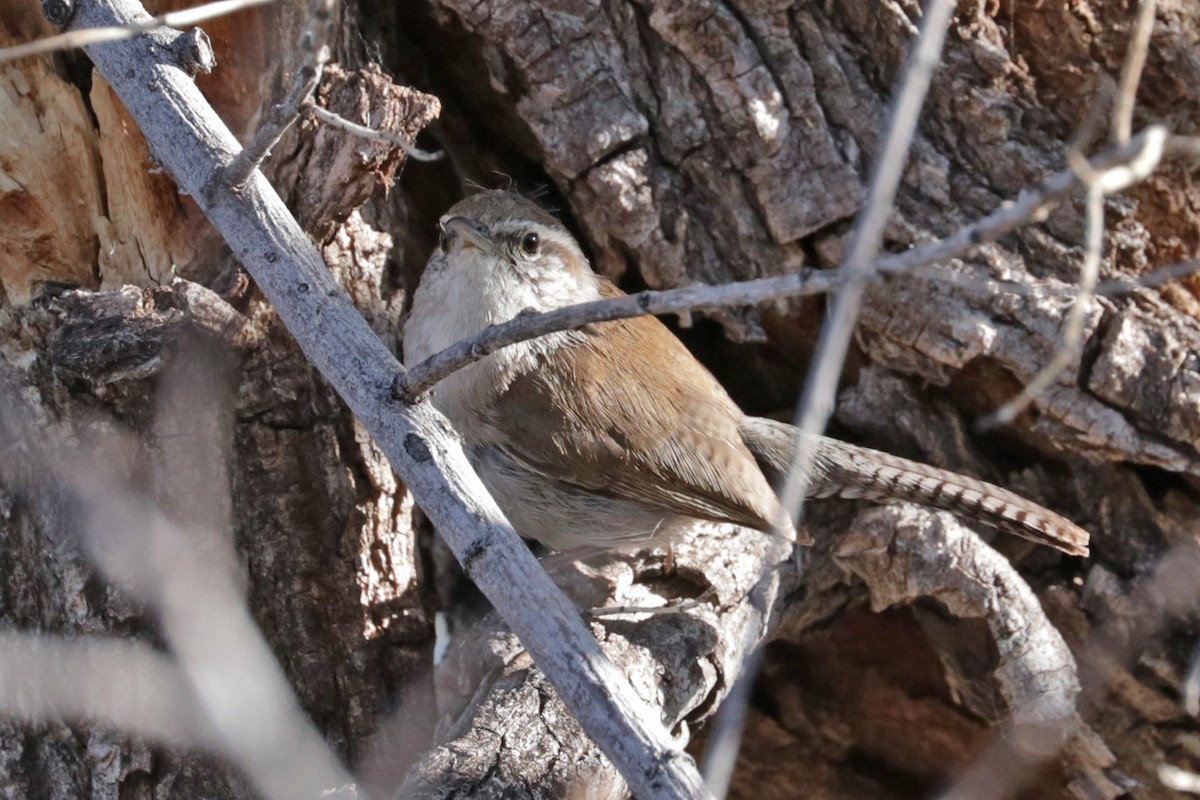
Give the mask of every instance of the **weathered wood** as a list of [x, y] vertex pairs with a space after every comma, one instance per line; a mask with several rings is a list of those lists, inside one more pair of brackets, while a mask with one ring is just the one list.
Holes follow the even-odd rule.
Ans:
[[[488, 129], [501, 138], [489, 150], [455, 124], [442, 128], [442, 143], [468, 179], [493, 187], [495, 161], [513, 149], [543, 166], [555, 190], [548, 199], [579, 225], [601, 271], [660, 289], [837, 265], [882, 131], [884, 111], [919, 12], [909, 3], [608, 3], [439, 0], [422, 34], [456, 37], [461, 46], [421, 50], [436, 69], [430, 85], [448, 99], [449, 118], [489, 109]], [[994, 480], [1062, 511], [1095, 532], [1099, 562], [1112, 558], [1136, 572], [1151, 569], [1167, 543], [1187, 544], [1186, 521], [1197, 505], [1189, 483], [1197, 468], [1193, 350], [1199, 344], [1194, 280], [1097, 303], [1085, 329], [1085, 355], [1012, 426], [983, 436], [970, 423], [1015, 394], [1054, 354], [1070, 299], [1057, 293], [1075, 281], [1084, 229], [1077, 195], [1033, 224], [943, 263], [939, 270], [969, 278], [964, 287], [922, 277], [886, 278], [869, 291], [838, 418], [843, 432], [868, 444]], [[1064, 167], [1064, 146], [1091, 107], [1103, 104], [1103, 76], [1118, 72], [1134, 10], [1126, 4], [1047, 4], [1034, 9], [961, 3], [884, 242], [894, 254], [953, 235]], [[913, 717], [907, 735], [885, 735], [886, 715], [853, 723], [824, 708], [819, 723], [776, 729], [779, 751], [748, 746], [741, 763], [756, 776], [733, 790], [737, 796], [876, 796], [884, 787], [854, 788], [838, 775], [909, 776], [929, 787], [984, 749], [986, 730], [957, 736], [970, 711], [943, 713], [942, 699], [895, 706]], [[1135, 276], [1196, 253], [1200, 231], [1182, 164], [1168, 164], [1148, 182], [1108, 201], [1104, 277]], [[711, 313], [734, 338], [769, 338], [768, 346], [719, 350], [712, 363], [755, 411], [780, 407], [796, 396], [795, 365], [808, 350], [818, 305], [795, 303], [761, 312]], [[1200, 7], [1189, 1], [1161, 3], [1135, 122], [1168, 119], [1181, 134], [1194, 131], [1196, 64], [1185, 43]], [[1032, 577], [1056, 624], [1072, 618], [1067, 640], [1078, 649], [1091, 628], [1077, 617], [1083, 596], [1068, 580], [1095, 568], [1004, 546]], [[1114, 797], [1125, 782], [1104, 746], [1093, 742], [1068, 748], [1062, 769], [1037, 787], [1049, 793]], [[1149, 743], [1126, 735], [1120, 725], [1138, 717], [1134, 711], [1084, 715], [1133, 774], [1154, 786], [1153, 764], [1174, 734], [1159, 730]], [[768, 704], [811, 687], [792, 661], [777, 665], [771, 654]], [[1176, 683], [1189, 650], [1159, 641], [1154, 664]], [[784, 626], [788, 643], [827, 644], [818, 632]], [[939, 668], [920, 667], [915, 647], [896, 656], [940, 685]], [[982, 639], [964, 622], [938, 647]], [[853, 604], [829, 625], [856, 625]], [[1163, 497], [1155, 501], [1143, 483], [1148, 473]], [[892, 656], [882, 639], [876, 657], [884, 664]], [[485, 696], [480, 707], [494, 708], [500, 696]], [[829, 679], [852, 682], [855, 668]]]
[[[470, 180], [492, 187], [511, 174], [523, 189], [550, 182], [548, 202], [577, 227], [598, 266], [633, 288], [712, 283], [837, 264], [881, 131], [884, 109], [918, 13], [916, 3], [849, 0], [827, 3], [522, 2], [375, 4], [362, 3], [387, 60], [447, 105], [437, 135], [449, 161], [408, 177], [366, 217], [389, 222], [401, 275], [383, 275], [383, 241], [357, 227], [379, 258], [364, 277], [348, 258], [343, 283], [379, 329], [393, 337], [403, 300], [435, 240], [434, 222]], [[970, 422], [1011, 397], [1054, 353], [1084, 230], [1078, 204], [1069, 201], [1036, 224], [942, 266], [983, 288], [955, 287], [922, 278], [889, 278], [871, 293], [838, 409], [842, 436], [998, 482], [1066, 514], [1095, 533], [1095, 562], [1077, 564], [1003, 544], [1076, 654], [1101, 632], [1134, 654], [1107, 669], [1113, 696], [1094, 678], [1084, 682], [1083, 718], [1100, 736], [1073, 740], [1059, 764], [1038, 773], [1038, 796], [1113, 797], [1138, 780], [1142, 797], [1167, 797], [1153, 770], [1165, 760], [1190, 768], [1188, 726], [1174, 696], [1192, 647], [1188, 628], [1142, 641], [1131, 632], [1141, 620], [1162, 618], [1149, 577], [1165, 549], [1188, 544], [1196, 515], [1196, 279], [1096, 305], [1088, 322], [1085, 355], [1030, 412], [1002, 431], [979, 434]], [[220, 290], [246, 319], [233, 327], [251, 337], [238, 409], [235, 514], [253, 601], [307, 704], [333, 739], [354, 755], [377, 723], [386, 687], [410, 681], [383, 644], [349, 644], [363, 619], [405, 644], [402, 660], [419, 661], [430, 646], [421, 598], [438, 589], [452, 603], [450, 580], [415, 571], [403, 528], [412, 504], [366, 437], [297, 355], [252, 291], [237, 290], [237, 273], [209, 253], [197, 278]], [[962, 659], [995, 647], [985, 624], [960, 619], [927, 600], [876, 615], [868, 611], [866, 590], [820, 554], [809, 559], [803, 592], [768, 653], [734, 787], [734, 797], [926, 797], [986, 751], [994, 719], [978, 711], [997, 696], [991, 671], [965, 674]], [[894, 254], [956, 232], [1064, 165], [1063, 146], [1119, 68], [1133, 11], [1130, 3], [961, 3], [885, 241]], [[493, 683], [475, 684], [466, 670], [443, 686], [447, 717], [460, 722], [409, 779], [432, 793], [450, 784], [465, 793], [540, 791], [510, 778], [523, 770], [564, 788], [575, 775], [612, 776], [526, 660], [514, 658]], [[2, 746], [31, 795], [60, 786], [76, 797], [93, 784], [190, 798], [234, 793], [220, 769], [90, 732], [91, 749], [61, 733], [6, 730]], [[35, 512], [4, 500], [6, 561], [29, 590], [4, 589], [4, 619], [59, 628], [137, 627], [135, 612], [119, 597], [96, 598], [94, 577], [65, 540], [34, 523]], [[791, 404], [821, 305], [798, 301], [757, 312], [715, 312], [728, 335], [768, 342], [733, 348], [706, 328], [687, 334], [738, 398], [760, 413]], [[1147, 183], [1108, 201], [1105, 276], [1132, 275], [1196, 254], [1200, 238], [1188, 167], [1170, 164]], [[219, 49], [217, 72], [203, 80], [241, 137], [259, 108], [248, 87], [287, 85], [273, 70], [305, 4], [209, 26]], [[65, 371], [51, 381], [44, 371], [49, 338], [75, 315], [61, 301], [1, 312], [5, 353], [26, 363], [53, 415], [108, 402], [127, 420], [150, 404], [150, 382], [125, 379], [91, 388]], [[1194, 130], [1200, 74], [1191, 50], [1200, 7], [1194, 0], [1162, 0], [1135, 122], [1162, 121], [1183, 134]], [[861, 526], [841, 507], [813, 509], [809, 525], [827, 549]], [[397, 575], [354, 567], [359, 541], [387, 542]], [[680, 577], [663, 583], [653, 559], [624, 595], [678, 593]], [[45, 261], [95, 274], [91, 242], [59, 238], [56, 247], [83, 255]], [[677, 661], [627, 662], [636, 680], [652, 687]], [[467, 653], [512, 635], [457, 630], [454, 639]], [[693, 566], [688, 582], [714, 582], [721, 555]], [[725, 687], [688, 673], [683, 683], [715, 701]], [[112, 376], [141, 374], [133, 357], [112, 362]], [[195, 319], [141, 328], [151, 340]], [[671, 625], [651, 623], [668, 657]], [[383, 605], [360, 606], [360, 580]], [[486, 736], [509, 709], [508, 736]], [[49, 269], [33, 277], [92, 283]], [[386, 603], [408, 604], [409, 614], [390, 615]], [[315, 597], [338, 598], [327, 615]], [[1017, 281], [1011, 293], [987, 280]], [[366, 522], [355, 508], [374, 500]], [[567, 753], [584, 759], [572, 774]]]
[[[152, 151], [185, 192], [193, 196], [251, 274], [309, 358], [336, 389], [388, 457], [454, 548], [470, 577], [489, 594], [537, 659], [575, 716], [609, 756], [630, 785], [646, 797], [694, 797], [701, 791], [695, 770], [644, 711], [578, 619], [574, 607], [557, 591], [503, 518], [469, 466], [448, 424], [429, 405], [403, 406], [388, 401], [387, 388], [399, 365], [354, 309], [313, 246], [263, 176], [256, 175], [235, 193], [221, 182], [221, 169], [237, 153], [237, 144], [188, 77], [173, 66], [169, 44], [176, 34], [165, 30], [128, 41], [89, 48], [89, 55], [123, 100], [151, 144]], [[136, 3], [79, 3], [71, 24], [76, 27], [122, 24], [144, 13]]]

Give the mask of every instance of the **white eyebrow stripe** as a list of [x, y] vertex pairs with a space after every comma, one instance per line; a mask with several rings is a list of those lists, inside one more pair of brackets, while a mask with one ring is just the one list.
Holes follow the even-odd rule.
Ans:
[[492, 226], [493, 234], [498, 237], [505, 234], [532, 232], [536, 233], [543, 239], [569, 250], [578, 250], [578, 245], [573, 238], [568, 234], [537, 222], [516, 222], [506, 221]]

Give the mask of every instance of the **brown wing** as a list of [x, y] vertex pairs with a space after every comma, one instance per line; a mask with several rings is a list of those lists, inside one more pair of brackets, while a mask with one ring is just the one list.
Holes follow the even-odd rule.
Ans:
[[516, 380], [499, 398], [493, 423], [505, 436], [504, 448], [515, 458], [545, 475], [596, 491], [638, 501], [679, 514], [736, 523], [767, 530], [780, 516], [778, 500], [739, 434], [740, 412], [712, 377], [657, 319], [646, 317], [584, 327], [574, 343], [547, 355], [538, 370]]

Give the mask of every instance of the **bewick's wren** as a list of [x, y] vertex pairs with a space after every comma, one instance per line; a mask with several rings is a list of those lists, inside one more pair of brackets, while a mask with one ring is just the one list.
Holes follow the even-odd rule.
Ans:
[[[593, 324], [509, 346], [452, 374], [433, 389], [432, 400], [462, 434], [470, 458], [495, 500], [521, 534], [560, 551], [582, 546], [618, 548], [669, 538], [679, 523], [694, 518], [731, 522], [796, 537], [768, 481], [791, 463], [796, 429], [784, 424], [744, 415], [715, 380], [657, 318], [643, 317]], [[530, 309], [544, 311], [621, 294], [608, 280], [593, 273], [578, 245], [563, 225], [523, 196], [490, 190], [457, 203], [441, 220], [442, 238], [422, 277], [404, 333], [405, 363], [411, 366], [458, 341]], [[1088, 533], [1065, 519], [998, 486], [820, 436], [809, 496], [913, 501], [955, 512], [1075, 555], [1087, 554]]]

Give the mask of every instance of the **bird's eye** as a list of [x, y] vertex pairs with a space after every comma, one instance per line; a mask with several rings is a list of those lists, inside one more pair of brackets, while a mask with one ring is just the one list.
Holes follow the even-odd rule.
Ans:
[[520, 244], [521, 249], [526, 256], [534, 256], [539, 252], [540, 246], [540, 238], [537, 233], [530, 232], [524, 235]]
[[447, 254], [449, 251], [452, 239], [452, 235], [450, 233], [445, 227], [441, 227], [439, 237], [439, 248], [443, 254]]

